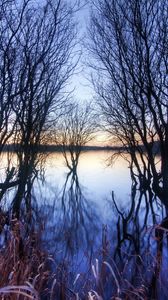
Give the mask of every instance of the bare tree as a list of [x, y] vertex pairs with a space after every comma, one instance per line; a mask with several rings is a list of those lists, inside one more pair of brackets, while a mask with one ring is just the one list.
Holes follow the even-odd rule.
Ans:
[[[12, 137], [16, 127], [16, 117], [13, 111], [13, 104], [18, 96], [22, 92], [21, 89], [22, 87], [18, 85], [19, 70], [20, 60], [18, 59], [19, 55], [19, 45], [18, 36], [21, 30], [22, 25], [23, 21], [24, 15], [29, 4], [29, 0], [24, 0], [18, 11], [17, 1], [5, 0], [0, 1], [0, 155], [2, 155], [2, 151], [5, 149], [5, 145], [12, 142]], [[15, 169], [12, 165], [12, 168], [10, 164], [12, 154], [10, 153], [8, 162], [9, 162], [8, 166], [6, 170], [6, 178], [4, 178], [4, 182], [0, 184], [0, 200], [2, 198], [8, 188], [12, 187], [17, 185], [18, 180], [14, 180]]]
[[52, 1], [48, 0], [41, 4], [36, 5], [38, 6], [29, 5], [25, 13], [19, 38], [20, 56], [20, 65], [18, 82], [23, 91], [18, 96], [13, 104], [13, 109], [16, 115], [17, 123], [17, 129], [16, 134], [17, 138], [17, 142], [27, 149], [28, 146], [37, 145], [41, 142], [42, 135], [51, 121], [53, 122], [53, 116], [57, 114], [59, 109], [64, 105], [64, 98], [61, 92], [67, 81], [74, 69], [76, 63], [73, 59], [74, 52], [76, 32], [73, 15], [73, 8], [68, 5], [65, 1], [61, 0]]
[[[99, 106], [101, 110], [105, 127], [118, 142], [127, 149], [131, 159], [130, 163], [132, 171], [132, 175], [140, 178], [145, 178], [146, 183], [153, 186], [153, 190], [165, 205], [168, 206], [168, 100], [167, 102], [168, 73], [168, 1], [164, 2], [159, 0], [129, 0], [125, 1], [121, 0], [97, 0], [92, 2], [93, 6], [91, 20], [90, 37], [91, 35], [90, 49], [96, 59], [96, 64], [92, 65], [97, 72], [97, 79], [93, 80], [98, 96]], [[161, 165], [159, 170], [157, 163], [158, 159], [155, 155], [160, 151]], [[139, 172], [135, 175], [135, 169]]]
[[12, 134], [15, 126], [16, 120], [12, 110], [12, 104], [20, 92], [18, 85], [18, 68], [19, 64], [18, 55], [18, 48], [19, 44], [17, 38], [22, 26], [23, 21], [23, 17], [28, 6], [29, 0], [25, 0], [19, 10], [17, 10], [16, 1], [2, 0], [0, 4], [0, 152], [3, 150], [4, 146], [8, 141]]
[[76, 172], [76, 170], [81, 152], [85, 149], [82, 148], [94, 138], [95, 127], [95, 123], [93, 115], [93, 111], [90, 104], [86, 104], [85, 107], [79, 104], [71, 104], [67, 112], [63, 117], [57, 133], [57, 139], [56, 137], [57, 142], [61, 147], [62, 152], [66, 162], [66, 164], [70, 171]]
[[65, 0], [49, 0], [33, 2], [29, 0], [18, 1], [2, 0], [0, 4], [0, 55], [1, 59], [0, 66], [0, 152], [8, 141], [15, 143], [18, 157], [18, 172], [14, 180], [14, 169], [9, 170], [6, 181], [1, 184], [2, 196], [4, 195], [6, 189], [19, 183], [13, 203], [14, 212], [18, 215], [20, 207], [25, 191], [26, 185], [37, 161], [39, 146], [44, 140], [49, 133], [50, 128], [60, 115], [62, 110], [66, 104], [67, 98], [64, 93], [69, 78], [73, 72], [78, 60], [76, 44], [76, 24], [74, 19], [74, 15], [79, 4], [77, 0], [73, 5]]

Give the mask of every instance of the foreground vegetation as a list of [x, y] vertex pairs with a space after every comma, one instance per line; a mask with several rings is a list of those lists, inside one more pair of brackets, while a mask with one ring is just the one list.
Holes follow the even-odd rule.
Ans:
[[1, 214], [1, 235], [4, 239], [0, 252], [0, 290], [1, 298], [7, 300], [15, 299], [20, 300], [25, 300], [29, 299], [40, 300], [46, 299], [50, 300], [63, 299], [86, 299], [90, 300], [113, 299], [131, 299], [166, 299], [167, 285], [163, 273], [167, 271], [162, 265], [163, 246], [167, 233], [166, 229], [160, 226], [148, 228], [146, 234], [154, 246], [148, 245], [145, 252], [142, 256], [135, 251], [125, 252], [123, 246], [114, 248], [114, 238], [111, 239], [107, 226], [102, 227], [102, 241], [99, 240], [99, 246], [94, 247], [94, 251], [84, 255], [84, 259], [85, 269], [79, 269], [74, 265], [76, 272], [72, 271], [68, 256], [59, 262], [55, 256], [48, 252], [45, 243], [45, 239], [41, 228], [28, 228], [27, 224], [16, 219], [11, 220], [6, 226], [4, 220], [5, 214]]

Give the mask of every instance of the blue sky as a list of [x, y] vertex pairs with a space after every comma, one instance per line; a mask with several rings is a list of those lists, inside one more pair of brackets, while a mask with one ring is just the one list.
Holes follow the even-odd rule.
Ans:
[[[89, 67], [87, 66], [88, 60], [89, 55], [82, 42], [79, 46], [82, 50], [82, 55], [78, 65], [77, 70], [76, 69], [77, 74], [74, 74], [70, 81], [71, 81], [70, 86], [71, 91], [74, 87], [75, 88], [72, 98], [78, 102], [83, 103], [87, 102], [92, 101], [94, 94], [95, 96], [94, 90], [91, 83], [90, 82], [90, 73], [91, 71]], [[79, 0], [84, 3], [85, 1], [86, 5], [83, 8], [78, 11], [76, 15], [78, 23], [78, 34], [81, 39], [81, 40], [86, 42], [87, 34], [87, 27], [89, 24], [89, 1], [85, 0]], [[107, 136], [104, 132], [99, 131], [93, 144], [98, 145], [105, 145], [109, 144], [109, 140]], [[70, 0], [73, 2], [72, 3], [76, 1], [77, 0]]]
[[[85, 63], [87, 63], [87, 57], [88, 55], [86, 50], [82, 44], [81, 42], [79, 46], [82, 50], [82, 55], [79, 62], [76, 72], [78, 74], [74, 74], [73, 78], [71, 80], [72, 89], [75, 88], [75, 90], [73, 94], [76, 100], [79, 101], [83, 102], [91, 100], [94, 92], [89, 81], [90, 74], [89, 76], [90, 71], [88, 67], [87, 67]], [[87, 26], [89, 22], [89, 4], [85, 3], [87, 4], [79, 10], [76, 15], [78, 23], [78, 34], [82, 41], [84, 41], [84, 40], [87, 35]], [[83, 0], [82, 3], [86, 2], [87, 1]], [[72, 0], [72, 2], [76, 1], [77, 0]]]

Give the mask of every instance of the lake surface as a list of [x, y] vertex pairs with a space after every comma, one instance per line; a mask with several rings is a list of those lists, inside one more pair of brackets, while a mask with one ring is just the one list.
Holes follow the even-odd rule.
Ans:
[[[46, 170], [45, 174], [46, 182], [46, 186], [50, 186], [48, 192], [53, 193], [52, 199], [56, 197], [54, 218], [49, 229], [48, 242], [50, 241], [57, 255], [58, 260], [65, 260], [68, 264], [73, 274], [83, 274], [80, 272], [93, 273], [89, 268], [88, 259], [94, 265], [96, 257], [101, 265], [102, 260], [107, 260], [111, 265], [116, 264], [117, 268], [117, 272], [125, 272], [124, 276], [126, 280], [139, 287], [145, 279], [149, 288], [152, 281], [157, 281], [153, 274], [156, 272], [157, 258], [157, 245], [154, 227], [156, 222], [158, 225], [164, 217], [164, 210], [157, 201], [150, 202], [148, 193], [143, 193], [137, 189], [135, 194], [133, 193], [128, 162], [122, 157], [118, 158], [112, 166], [108, 166], [108, 159], [112, 153], [104, 151], [89, 151], [81, 155], [77, 171], [77, 177], [73, 178], [72, 174], [67, 176], [68, 172], [64, 159], [60, 153], [53, 153], [49, 155], [46, 161]], [[162, 288], [161, 299], [166, 299], [167, 291], [167, 278], [163, 275], [168, 271], [167, 256], [167, 246], [165, 246], [164, 254], [162, 258], [163, 266], [160, 279], [163, 283]], [[111, 288], [106, 284], [106, 300], [110, 296]], [[52, 225], [56, 219], [56, 231], [52, 229]], [[114, 193], [115, 205], [112, 198], [112, 190]], [[158, 287], [158, 300], [161, 294]], [[137, 262], [137, 257], [141, 257], [140, 262]]]
[[[78, 179], [83, 191], [88, 198], [94, 202], [96, 206], [102, 209], [106, 203], [106, 200], [111, 198], [111, 192], [114, 191], [118, 200], [121, 204], [127, 200], [130, 194], [131, 184], [130, 176], [129, 172], [128, 163], [122, 158], [116, 160], [113, 166], [109, 167], [107, 164], [107, 159], [112, 155], [108, 152], [100, 151], [95, 151], [91, 152], [89, 151], [82, 154], [79, 160], [78, 170], [77, 168]], [[69, 171], [66, 165], [63, 157], [61, 153], [53, 153], [48, 156], [46, 163], [46, 169], [45, 176], [46, 180], [50, 185], [52, 190], [55, 188], [61, 190], [66, 181], [66, 177]]]
[[[108, 151], [89, 151], [81, 154], [76, 173], [70, 172], [61, 153], [50, 153], [45, 157], [43, 165], [40, 161], [32, 171], [34, 175], [29, 174], [24, 196], [23, 203], [27, 201], [26, 196], [31, 206], [31, 218], [27, 221], [29, 226], [34, 226], [38, 232], [42, 232], [42, 241], [44, 249], [51, 255], [59, 268], [66, 268], [69, 280], [68, 285], [78, 292], [86, 281], [88, 285], [86, 290], [93, 289], [93, 281], [96, 289], [96, 281], [93, 272], [94, 265], [97, 261], [103, 271], [103, 261], [114, 267], [116, 274], [122, 274], [120, 286], [124, 289], [129, 289], [126, 282], [137, 288], [141, 287], [145, 280], [150, 295], [150, 286], [153, 281], [157, 284], [158, 279], [155, 275], [158, 271], [158, 243], [155, 234], [155, 226], [161, 222], [165, 215], [165, 211], [151, 191], [142, 191], [132, 184], [127, 160], [122, 157], [118, 158], [112, 166], [108, 166], [108, 160], [112, 152]], [[162, 258], [163, 268], [159, 267], [159, 280], [163, 281], [161, 299], [168, 294], [166, 272], [168, 272], [168, 254], [166, 240], [164, 240]], [[113, 272], [112, 275], [113, 285], [105, 282], [104, 299], [109, 299], [113, 289], [113, 295], [116, 291], [116, 285]], [[10, 203], [17, 190], [17, 186], [7, 192], [4, 198], [4, 203]], [[5, 153], [1, 170], [1, 181], [3, 179], [7, 165], [7, 157]], [[10, 163], [10, 169], [13, 165], [17, 170], [17, 160], [14, 154]], [[79, 273], [79, 282], [72, 284]], [[158, 287], [158, 296], [161, 291]], [[110, 276], [108, 270], [106, 276]]]

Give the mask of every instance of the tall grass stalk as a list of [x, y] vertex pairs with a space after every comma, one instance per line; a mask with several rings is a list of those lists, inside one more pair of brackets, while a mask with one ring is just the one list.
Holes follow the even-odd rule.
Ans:
[[32, 287], [31, 287], [24, 285], [16, 286], [12, 285], [14, 286], [6, 286], [2, 288], [0, 288], [0, 295], [11, 295], [12, 297], [12, 294], [22, 295], [29, 299], [38, 300], [40, 299], [36, 290]]

